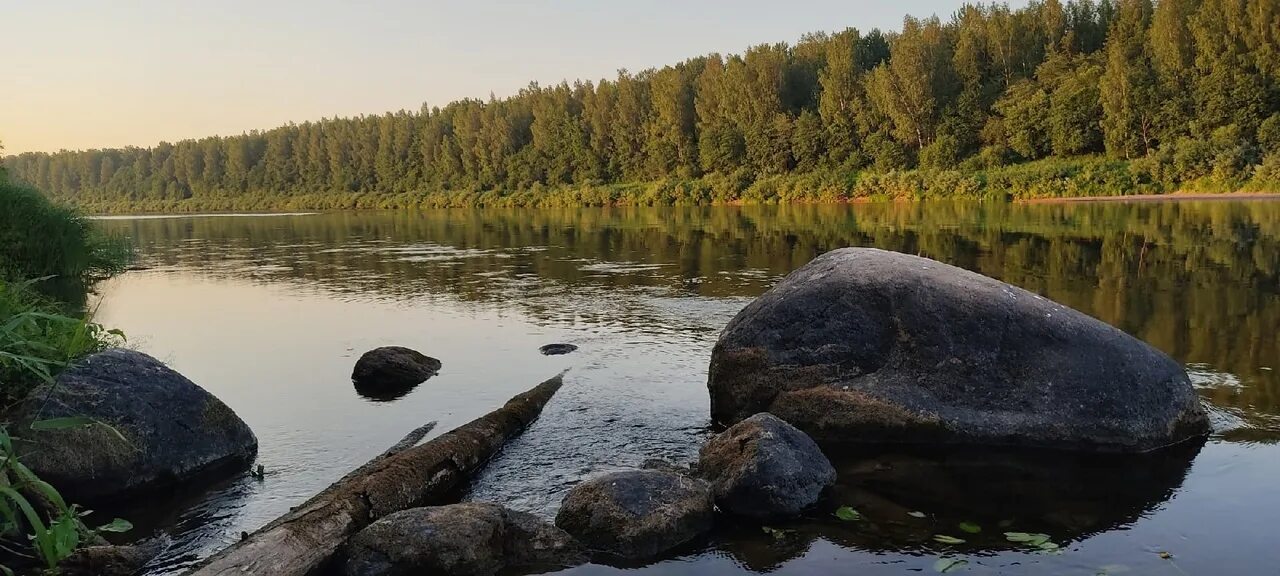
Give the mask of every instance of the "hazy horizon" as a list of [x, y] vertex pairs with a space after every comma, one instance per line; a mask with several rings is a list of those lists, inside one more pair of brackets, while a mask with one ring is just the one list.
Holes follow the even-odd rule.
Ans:
[[662, 0], [643, 6], [598, 6], [586, 1], [492, 2], [463, 6], [398, 0], [373, 7], [338, 1], [314, 2], [295, 9], [285, 3], [236, 0], [194, 9], [147, 0], [120, 5], [81, 0], [23, 5], [9, 11], [11, 90], [0, 91], [0, 139], [5, 155], [29, 152], [140, 146], [217, 135], [229, 135], [328, 117], [376, 114], [469, 98], [505, 97], [536, 81], [543, 84], [614, 77], [618, 69], [640, 70], [664, 66], [707, 53], [738, 53], [755, 44], [797, 41], [802, 34], [848, 28], [897, 30], [905, 15], [948, 17], [965, 2], [958, 0], [904, 0], [889, 7], [870, 1], [800, 0], [780, 10], [757, 0], [684, 3]]

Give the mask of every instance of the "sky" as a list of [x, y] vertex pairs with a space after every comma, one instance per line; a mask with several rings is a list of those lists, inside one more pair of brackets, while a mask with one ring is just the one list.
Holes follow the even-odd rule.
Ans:
[[275, 0], [0, 0], [0, 27], [6, 42], [0, 80], [0, 140], [6, 153], [150, 145], [212, 135], [227, 135], [321, 118], [417, 109], [424, 103], [442, 105], [461, 98], [511, 95], [534, 80], [546, 86], [563, 80], [612, 78], [620, 68], [638, 71], [713, 52], [737, 53], [756, 43], [793, 42], [806, 32], [899, 27], [904, 15], [950, 17], [963, 0], [647, 0], [481, 0], [459, 1], [366, 0], [362, 2], [334, 0], [281, 1]]

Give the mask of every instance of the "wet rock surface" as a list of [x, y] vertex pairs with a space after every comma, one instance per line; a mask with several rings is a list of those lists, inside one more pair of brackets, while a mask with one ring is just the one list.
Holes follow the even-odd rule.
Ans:
[[1208, 433], [1207, 416], [1182, 367], [1160, 351], [1101, 321], [1009, 284], [925, 258], [868, 248], [849, 248], [826, 253], [796, 271], [740, 312], [726, 327], [713, 351], [708, 384], [714, 420], [729, 425], [766, 410], [807, 432], [820, 443], [947, 443], [1038, 446], [1105, 451], [1146, 451]]
[[583, 547], [565, 532], [529, 514], [510, 510], [492, 503], [469, 502], [444, 506], [417, 508], [394, 513], [374, 523], [352, 537], [348, 546], [348, 560], [345, 572], [348, 576], [389, 576], [427, 574], [446, 574], [462, 576], [488, 575], [515, 568], [555, 568], [575, 565], [587, 561]]
[[352, 375], [352, 380], [357, 390], [361, 395], [377, 400], [390, 400], [398, 398], [406, 394], [419, 384], [438, 373], [442, 366], [440, 361], [408, 348], [397, 346], [375, 348], [363, 354], [356, 363]]
[[709, 486], [706, 482], [667, 470], [634, 470], [608, 473], [588, 479], [577, 485], [566, 495], [556, 519], [556, 525], [568, 532], [592, 549], [625, 559], [649, 559], [693, 540], [710, 529], [713, 522], [713, 501]]
[[572, 344], [562, 343], [556, 343], [554, 344], [548, 344], [540, 347], [539, 352], [544, 355], [550, 356], [555, 355], [563, 355], [571, 353], [577, 350], [578, 346]]
[[[257, 453], [257, 440], [252, 431], [228, 406], [183, 376], [147, 354], [125, 349], [111, 349], [88, 356], [60, 374], [55, 385], [39, 387], [9, 415], [12, 430], [22, 430], [24, 461], [38, 476], [56, 486], [69, 501], [90, 502], [125, 497], [247, 467]], [[38, 420], [84, 416], [102, 423], [48, 431], [30, 431], [30, 424]]]
[[133, 545], [110, 545], [106, 544], [86, 546], [79, 549], [60, 564], [58, 573], [64, 576], [129, 576], [137, 573], [150, 561], [163, 552], [170, 542], [166, 537], [150, 539]]
[[798, 429], [768, 413], [760, 413], [740, 422], [710, 440], [701, 450], [698, 468], [700, 475], [711, 483], [717, 506], [722, 510], [738, 515], [759, 518], [794, 516], [817, 503], [824, 489], [836, 481], [836, 471], [814, 441]]

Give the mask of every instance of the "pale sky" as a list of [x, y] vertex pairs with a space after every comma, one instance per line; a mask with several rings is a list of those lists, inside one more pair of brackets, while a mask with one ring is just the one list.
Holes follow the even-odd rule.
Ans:
[[612, 78], [621, 67], [636, 71], [712, 52], [736, 53], [755, 43], [793, 42], [806, 32], [899, 27], [904, 14], [950, 16], [963, 0], [665, 0], [633, 1], [591, 0], [351, 1], [335, 0], [0, 0], [0, 29], [4, 38], [3, 70], [0, 74], [0, 138], [6, 154], [139, 145], [271, 128], [290, 122], [417, 108], [424, 102], [439, 106], [460, 98], [510, 95], [534, 80], [546, 85], [564, 80]]

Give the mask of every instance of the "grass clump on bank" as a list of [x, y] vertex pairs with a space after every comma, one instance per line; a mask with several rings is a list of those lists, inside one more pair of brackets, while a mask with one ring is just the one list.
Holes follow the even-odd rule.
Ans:
[[[35, 190], [5, 182], [0, 172], [0, 374], [0, 549], [12, 553], [0, 562], [0, 573], [13, 574], [18, 570], [56, 574], [59, 565], [100, 532], [128, 531], [130, 523], [120, 520], [92, 529], [83, 522], [81, 509], [66, 502], [54, 487], [42, 480], [20, 462], [13, 436], [87, 425], [88, 418], [61, 418], [39, 421], [11, 436], [4, 418], [4, 409], [27, 398], [38, 385], [54, 383], [59, 372], [80, 358], [121, 342], [124, 334], [97, 324], [81, 306], [90, 283], [122, 270], [130, 257], [126, 243], [103, 236], [75, 211], [52, 204]], [[61, 303], [50, 294], [71, 296]], [[30, 554], [16, 552], [29, 545]]]
[[63, 367], [84, 356], [119, 342], [119, 334], [91, 321], [91, 316], [82, 307], [88, 287], [96, 280], [107, 277], [123, 269], [130, 256], [126, 243], [103, 235], [73, 209], [55, 205], [33, 189], [0, 181], [0, 282], [0, 408], [20, 400], [35, 386], [52, 380]]
[[68, 314], [61, 305], [33, 290], [31, 282], [0, 281], [0, 407], [8, 406], [26, 397], [31, 390], [40, 384], [52, 382], [57, 373], [73, 361], [118, 343], [124, 338], [118, 330], [109, 330], [91, 320], [88, 315], [77, 317]]
[[53, 204], [34, 189], [0, 180], [0, 261], [0, 277], [7, 281], [19, 281], [29, 279], [56, 279], [60, 281], [90, 282], [121, 271], [129, 259], [129, 248], [121, 241], [104, 236], [93, 227], [91, 222], [71, 208]]

